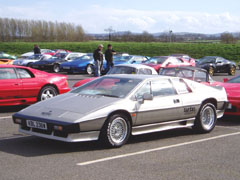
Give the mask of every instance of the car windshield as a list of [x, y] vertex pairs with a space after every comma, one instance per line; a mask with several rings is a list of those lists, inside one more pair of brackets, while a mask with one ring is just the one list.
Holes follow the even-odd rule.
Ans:
[[136, 74], [136, 68], [124, 66], [116, 66], [112, 68], [111, 68], [109, 72], [106, 74]]
[[151, 64], [161, 64], [169, 57], [153, 57], [151, 58], [144, 63]]
[[240, 83], [240, 76], [236, 76], [238, 77], [235, 77], [227, 81], [227, 83]]
[[185, 69], [173, 68], [166, 68], [162, 69], [159, 73], [161, 75], [172, 76], [177, 77], [181, 77], [189, 79], [193, 79], [194, 73], [192, 70]]
[[142, 80], [136, 79], [126, 78], [112, 77], [108, 77], [104, 76], [106, 77], [99, 78], [95, 80], [81, 86], [71, 91], [71, 93], [77, 93], [83, 95], [96, 95], [110, 97], [119, 98], [123, 98], [127, 96], [141, 81]]
[[43, 56], [40, 54], [38, 55], [33, 55], [27, 58], [30, 59], [28, 60], [34, 59], [38, 60]]
[[204, 57], [198, 60], [199, 63], [214, 63], [216, 59], [216, 57], [209, 56], [205, 56], [207, 57]]
[[92, 60], [93, 58], [93, 56], [91, 55], [83, 55], [83, 56], [73, 59], [73, 61], [78, 60]]
[[67, 55], [67, 53], [58, 53], [54, 55], [53, 54], [52, 59], [62, 59], [66, 57]]
[[134, 56], [122, 56], [114, 58], [114, 61], [128, 61]]

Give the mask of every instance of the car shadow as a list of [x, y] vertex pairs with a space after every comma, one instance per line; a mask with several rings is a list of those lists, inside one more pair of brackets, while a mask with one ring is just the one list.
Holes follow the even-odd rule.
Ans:
[[25, 105], [20, 105], [18, 106], [9, 106], [1, 107], [0, 109], [0, 113], [6, 113], [17, 112], [29, 106]]
[[235, 116], [225, 115], [220, 119], [218, 120], [217, 125], [220, 126], [239, 126], [239, 131], [240, 129], [240, 120], [238, 116]]
[[[19, 136], [15, 138], [0, 139], [0, 151], [11, 154], [27, 157], [31, 157], [42, 156], [52, 154], [60, 154], [76, 152], [97, 151], [105, 150], [110, 148], [105, 147], [100, 141], [70, 143], [58, 141], [46, 139], [33, 136], [27, 136], [23, 137]], [[194, 133], [191, 129], [185, 128], [187, 129], [178, 129], [161, 132], [154, 133], [136, 136], [131, 136], [126, 146], [129, 145], [158, 140], [179, 137], [183, 136], [194, 135]]]

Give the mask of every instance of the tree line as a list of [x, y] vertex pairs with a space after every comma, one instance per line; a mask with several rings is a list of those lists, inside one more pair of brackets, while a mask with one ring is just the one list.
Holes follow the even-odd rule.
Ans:
[[55, 42], [53, 41], [60, 42], [65, 42], [82, 41], [86, 40], [87, 37], [81, 25], [75, 25], [71, 23], [46, 21], [44, 20], [25, 20], [10, 18], [0, 18], [0, 42], [18, 41], [41, 42]]

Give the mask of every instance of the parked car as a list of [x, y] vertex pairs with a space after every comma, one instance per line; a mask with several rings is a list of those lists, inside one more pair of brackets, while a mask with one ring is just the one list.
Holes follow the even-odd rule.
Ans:
[[208, 86], [189, 80], [176, 77], [163, 76], [131, 75], [121, 74], [123, 75], [106, 75], [77, 88], [67, 93], [33, 105], [22, 110], [13, 115], [13, 119], [14, 123], [19, 124], [19, 131], [23, 133], [56, 140], [71, 142], [91, 141], [100, 139], [106, 145], [112, 147], [119, 147], [125, 144], [131, 135], [137, 135], [178, 128], [182, 128], [191, 127], [198, 132], [205, 133], [211, 132], [214, 128], [218, 117], [222, 117], [227, 104], [227, 98], [225, 90], [221, 87], [215, 88]]
[[195, 59], [186, 54], [172, 54], [168, 56], [171, 56], [181, 58], [186, 60], [192, 64], [194, 67], [195, 65]]
[[160, 69], [162, 70], [158, 73], [161, 75], [171, 76], [175, 77], [179, 77], [188, 79], [208, 85], [213, 84], [215, 82], [208, 73], [208, 71], [204, 69], [196, 67], [188, 66], [183, 66], [181, 67], [174, 67], [170, 68], [168, 67]]
[[62, 63], [71, 61], [75, 59], [84, 55], [86, 53], [71, 52], [73, 53], [58, 53], [53, 56], [50, 58], [49, 59], [40, 61], [33, 63], [31, 67], [32, 67], [37, 69], [48, 70], [58, 73], [56, 72], [60, 72], [60, 66]]
[[128, 56], [124, 56], [114, 57], [114, 63], [115, 65], [120, 64], [139, 64], [143, 63], [149, 59], [151, 57], [136, 55], [130, 55]]
[[51, 55], [52, 56], [58, 53], [71, 53], [71, 51], [62, 49], [53, 49], [55, 50], [51, 50], [51, 52], [47, 52], [43, 54], [46, 54]]
[[[75, 59], [74, 60], [69, 62], [65, 62], [60, 65], [60, 71], [66, 72], [69, 73], [85, 73], [90, 75], [94, 73], [94, 64], [93, 53], [87, 53], [87, 54]], [[104, 58], [103, 65], [103, 71], [106, 67], [106, 62]]]
[[144, 63], [144, 64], [152, 67], [158, 72], [159, 72], [161, 68], [167, 67], [171, 67], [188, 66], [194, 66], [194, 64], [192, 64], [186, 60], [185, 60], [181, 58], [169, 56], [156, 56], [151, 58], [145, 62]]
[[13, 56], [3, 52], [0, 52], [0, 59], [9, 59], [14, 60], [18, 57], [14, 56]]
[[46, 60], [52, 57], [51, 55], [44, 55], [40, 54], [37, 54], [30, 56], [26, 58], [23, 58], [22, 60], [22, 58], [14, 60], [13, 63], [14, 65], [25, 66], [31, 67], [32, 63], [42, 60]]
[[48, 99], [52, 97], [69, 91], [70, 90], [68, 86], [67, 80], [67, 76], [61, 75], [51, 74], [37, 70], [27, 67], [11, 65], [0, 65], [0, 106], [22, 105], [26, 105], [34, 103], [43, 100]]
[[[145, 65], [139, 64], [118, 64], [120, 65], [116, 65], [112, 68], [111, 68], [107, 74], [107, 75], [116, 74], [131, 74], [152, 75], [156, 75], [158, 74], [154, 68]], [[93, 77], [91, 78], [87, 78], [79, 81], [74, 84], [73, 88], [80, 86], [97, 78], [99, 77]]]
[[0, 64], [13, 64], [13, 61], [15, 60], [11, 59], [0, 59]]
[[[33, 51], [30, 52], [28, 52], [21, 55], [20, 58], [23, 58], [21, 59], [27, 58], [35, 54], [34, 53]], [[52, 53], [53, 51], [49, 49], [40, 49], [42, 55], [43, 54], [48, 53]]]
[[225, 115], [233, 115], [240, 116], [240, 75], [239, 75], [229, 79], [225, 78], [224, 81], [225, 82], [218, 82], [218, 85], [223, 86], [225, 89], [226, 90], [229, 103], [229, 104], [225, 112]]
[[235, 62], [228, 60], [222, 57], [216, 56], [205, 56], [197, 61], [196, 66], [207, 70], [212, 77], [214, 74], [215, 73], [228, 73], [230, 75], [235, 75], [236, 70], [236, 66]]

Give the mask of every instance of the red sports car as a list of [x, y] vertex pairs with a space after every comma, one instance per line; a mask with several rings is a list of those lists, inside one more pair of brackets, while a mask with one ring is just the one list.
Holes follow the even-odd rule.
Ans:
[[53, 51], [51, 52], [43, 53], [46, 54], [51, 55], [52, 56], [58, 53], [69, 53], [72, 51], [60, 49], [55, 49], [50, 51]]
[[67, 82], [67, 76], [63, 75], [52, 74], [26, 67], [11, 65], [0, 65], [0, 106], [24, 105], [32, 104], [38, 101], [44, 100], [52, 97], [69, 91], [70, 89]]
[[182, 58], [175, 57], [169, 56], [155, 56], [144, 62], [144, 64], [154, 68], [158, 73], [160, 69], [166, 67], [171, 67], [188, 66], [195, 66], [195, 63], [192, 63]]
[[218, 83], [218, 85], [220, 85], [224, 87], [227, 93], [227, 97], [228, 97], [229, 104], [226, 110], [225, 111], [225, 115], [235, 115], [239, 116], [240, 114], [240, 75], [238, 76], [237, 76], [228, 80], [229, 79], [224, 79], [224, 83]]

